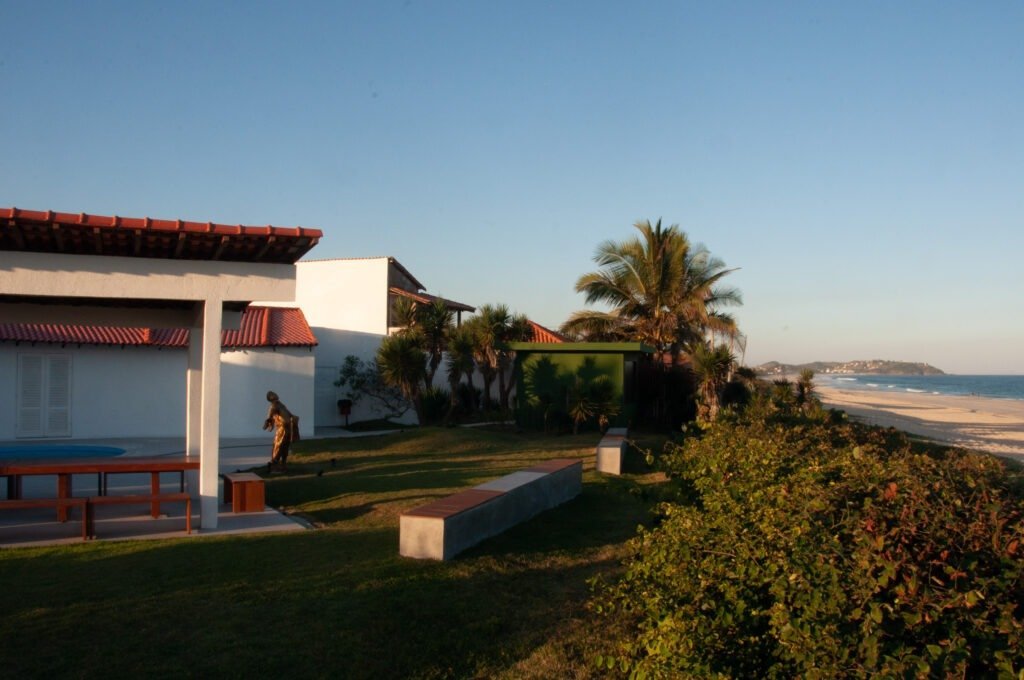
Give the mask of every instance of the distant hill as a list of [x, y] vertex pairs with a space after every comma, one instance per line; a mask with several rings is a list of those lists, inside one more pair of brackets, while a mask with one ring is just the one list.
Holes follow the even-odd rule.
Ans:
[[753, 368], [760, 374], [769, 376], [773, 375], [796, 374], [805, 369], [810, 369], [819, 374], [869, 374], [892, 375], [945, 375], [944, 371], [925, 363], [919, 363], [884, 360], [863, 360], [843, 362], [814, 362], [796, 365], [777, 362], [769, 362]]

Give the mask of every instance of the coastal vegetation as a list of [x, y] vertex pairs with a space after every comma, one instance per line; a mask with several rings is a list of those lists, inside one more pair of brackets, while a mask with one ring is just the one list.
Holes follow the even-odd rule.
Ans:
[[990, 456], [911, 444], [900, 432], [851, 424], [839, 413], [797, 406], [788, 382], [758, 394], [743, 414], [731, 412], [678, 444], [669, 445], [657, 459], [676, 487], [676, 499], [659, 507], [659, 522], [636, 537], [623, 578], [597, 584], [593, 608], [619, 631], [614, 651], [599, 658], [599, 666], [631, 677], [1019, 677], [1024, 671], [1024, 479], [1020, 468]]

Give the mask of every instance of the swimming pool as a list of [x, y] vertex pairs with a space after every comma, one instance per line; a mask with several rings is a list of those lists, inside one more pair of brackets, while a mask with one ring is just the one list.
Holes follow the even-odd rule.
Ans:
[[125, 449], [116, 447], [102, 446], [61, 444], [42, 444], [38, 445], [0, 446], [0, 459], [69, 458], [113, 457], [125, 454]]

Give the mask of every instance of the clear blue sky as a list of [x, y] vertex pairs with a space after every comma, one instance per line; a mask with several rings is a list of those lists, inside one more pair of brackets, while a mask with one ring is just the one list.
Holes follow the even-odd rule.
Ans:
[[0, 2], [0, 149], [0, 206], [236, 223], [319, 227], [326, 233], [313, 257], [395, 256], [435, 293], [473, 304], [503, 302], [548, 326], [557, 326], [583, 302], [572, 288], [601, 241], [631, 237], [633, 221], [650, 218], [677, 224], [739, 271], [730, 277], [746, 297], [737, 317], [749, 338], [746, 362], [881, 358], [927, 361], [952, 372], [1024, 373], [1024, 4], [1017, 2], [701, 2], [274, 2]]

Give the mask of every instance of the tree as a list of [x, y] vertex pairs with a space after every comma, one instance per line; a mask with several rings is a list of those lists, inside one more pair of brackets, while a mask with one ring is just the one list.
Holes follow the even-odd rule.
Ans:
[[399, 389], [404, 396], [412, 402], [420, 422], [424, 422], [421, 396], [427, 374], [424, 355], [415, 338], [408, 335], [398, 334], [384, 339], [378, 351], [376, 360], [383, 382]]
[[514, 365], [516, 353], [509, 347], [509, 343], [528, 341], [532, 336], [533, 330], [526, 316], [521, 314], [513, 314], [500, 329], [498, 350], [497, 354], [498, 360], [499, 395], [501, 409], [508, 409], [511, 391], [515, 384], [511, 379], [511, 370]]
[[812, 369], [802, 369], [796, 383], [796, 404], [802, 408], [806, 408], [813, 403], [815, 397], [814, 392], [814, 382], [813, 384], [814, 372]]
[[575, 313], [560, 327], [563, 332], [582, 339], [600, 341], [638, 341], [654, 347], [659, 357], [670, 356], [674, 364], [681, 352], [690, 350], [706, 340], [709, 333], [729, 336], [739, 334], [735, 319], [722, 311], [721, 307], [742, 304], [739, 290], [721, 285], [723, 278], [736, 270], [728, 269], [703, 246], [692, 244], [685, 233], [674, 224], [664, 229], [660, 220], [653, 226], [648, 220], [634, 224], [640, 235], [623, 242], [607, 241], [598, 246], [594, 259], [601, 269], [583, 275], [576, 283], [576, 291], [584, 293], [587, 304], [601, 303], [610, 306], [610, 311], [582, 310]]
[[412, 406], [412, 402], [407, 399], [400, 389], [385, 382], [381, 376], [381, 372], [376, 360], [367, 362], [354, 355], [349, 355], [345, 358], [335, 385], [348, 388], [349, 397], [355, 405], [368, 399], [375, 408], [383, 412], [385, 418], [398, 418], [405, 414]]
[[492, 407], [491, 388], [496, 378], [498, 385], [499, 407], [506, 410], [509, 406], [509, 396], [514, 385], [510, 380], [510, 370], [514, 362], [515, 352], [509, 348], [509, 343], [526, 340], [533, 334], [528, 320], [524, 315], [511, 313], [507, 305], [501, 304], [487, 304], [480, 307], [476, 315], [467, 321], [466, 326], [470, 327], [474, 341], [474, 357], [484, 379], [483, 399], [485, 410]]
[[698, 421], [710, 422], [716, 419], [719, 409], [722, 391], [729, 380], [735, 361], [727, 346], [719, 345], [713, 348], [706, 344], [700, 344], [695, 347], [691, 354], [692, 369], [697, 379], [698, 393]]
[[417, 306], [417, 321], [419, 328], [422, 348], [428, 355], [428, 365], [426, 382], [428, 386], [432, 385], [435, 376], [441, 362], [448, 343], [449, 332], [453, 325], [454, 314], [444, 301], [440, 299], [435, 299], [429, 304]]
[[[458, 389], [462, 375], [466, 376], [470, 394], [473, 392], [472, 376], [475, 369], [473, 354], [474, 341], [471, 329], [464, 325], [449, 329], [447, 345], [447, 366], [446, 370], [450, 388], [450, 408], [445, 420], [449, 422], [458, 406]], [[475, 408], [471, 398], [470, 409]]]
[[437, 298], [428, 303], [420, 303], [400, 296], [394, 302], [392, 308], [392, 320], [400, 329], [397, 334], [409, 337], [420, 347], [427, 356], [427, 367], [426, 385], [432, 386], [437, 371], [441, 364], [446, 347], [448, 333], [453, 324], [454, 314], [443, 299]]

